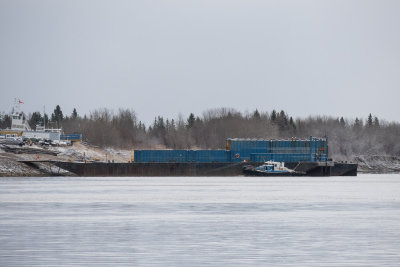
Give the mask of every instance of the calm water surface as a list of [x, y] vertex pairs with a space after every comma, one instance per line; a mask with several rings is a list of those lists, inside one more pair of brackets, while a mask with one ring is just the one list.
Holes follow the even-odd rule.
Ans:
[[257, 177], [176, 177], [156, 178], [126, 177], [88, 178], [0, 178], [0, 266], [227, 266], [400, 266], [400, 175], [361, 175], [357, 177], [295, 177], [279, 178]]

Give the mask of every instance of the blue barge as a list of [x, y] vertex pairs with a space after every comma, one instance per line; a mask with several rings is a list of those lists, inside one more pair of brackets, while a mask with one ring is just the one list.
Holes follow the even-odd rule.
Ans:
[[287, 168], [295, 170], [309, 176], [357, 176], [357, 164], [351, 163], [342, 163], [334, 162], [328, 159], [328, 139], [311, 137], [307, 139], [291, 139], [287, 140], [259, 139], [226, 139], [226, 150], [135, 150], [133, 161], [129, 163], [83, 162], [52, 162], [53, 164], [70, 171], [80, 176], [234, 176], [243, 175], [243, 167], [248, 166], [259, 166], [267, 161], [283, 162]]
[[296, 139], [284, 140], [262, 139], [226, 139], [226, 150], [134, 150], [134, 163], [149, 163], [153, 162], [164, 163], [170, 162], [213, 163], [228, 163], [251, 162], [264, 162], [268, 161], [287, 162], [328, 162], [328, 138], [317, 138], [310, 136], [310, 139]]

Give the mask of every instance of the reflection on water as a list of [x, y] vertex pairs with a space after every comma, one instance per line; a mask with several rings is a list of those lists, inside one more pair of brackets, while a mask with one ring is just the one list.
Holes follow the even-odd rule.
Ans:
[[136, 266], [344, 266], [398, 266], [400, 259], [400, 175], [363, 175], [356, 177], [290, 177], [284, 178], [250, 177], [205, 177], [123, 178], [119, 177], [97, 178], [0, 178], [0, 266], [68, 266], [72, 265], [89, 266], [127, 265]]

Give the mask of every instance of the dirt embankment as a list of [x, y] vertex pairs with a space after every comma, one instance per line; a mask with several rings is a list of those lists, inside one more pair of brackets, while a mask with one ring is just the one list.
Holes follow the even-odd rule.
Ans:
[[[0, 177], [8, 177], [12, 176], [16, 177], [23, 176], [42, 176], [65, 175], [73, 175], [73, 174], [54, 166], [45, 161], [76, 161], [121, 162], [130, 162], [131, 152], [126, 150], [103, 149], [79, 143], [75, 143], [73, 146], [63, 147], [56, 147], [26, 146], [8, 145], [0, 144]], [[32, 161], [33, 163], [25, 162], [27, 161]]]
[[377, 173], [385, 173], [400, 172], [400, 157], [393, 156], [377, 155], [364, 155], [360, 156], [356, 156], [354, 159], [355, 162], [358, 163], [358, 172]]

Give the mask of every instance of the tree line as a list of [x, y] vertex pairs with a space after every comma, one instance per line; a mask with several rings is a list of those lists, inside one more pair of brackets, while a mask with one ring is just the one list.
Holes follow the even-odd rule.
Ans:
[[[329, 156], [339, 160], [351, 160], [354, 156], [365, 155], [381, 155], [400, 156], [400, 124], [396, 122], [387, 122], [369, 113], [365, 122], [362, 118], [349, 119], [326, 116], [313, 116], [295, 119], [283, 110], [279, 111], [273, 110], [269, 112], [256, 110], [249, 113], [243, 113], [231, 108], [222, 108], [206, 110], [200, 115], [191, 114], [186, 118], [180, 116], [174, 119], [157, 116], [152, 124], [147, 126], [137, 118], [135, 111], [130, 109], [120, 109], [116, 112], [106, 108], [95, 109], [88, 115], [80, 116], [75, 108], [70, 115], [63, 114], [61, 107], [57, 105], [50, 117], [37, 112], [28, 115], [28, 121], [33, 129], [40, 124], [46, 123], [46, 127], [61, 128], [67, 133], [82, 133], [85, 142], [102, 147], [111, 147], [131, 149], [224, 149], [226, 138], [251, 138], [268, 139], [307, 138], [311, 135], [318, 137], [329, 136]], [[6, 128], [12, 124], [9, 115], [3, 115], [0, 119], [0, 128]]]

